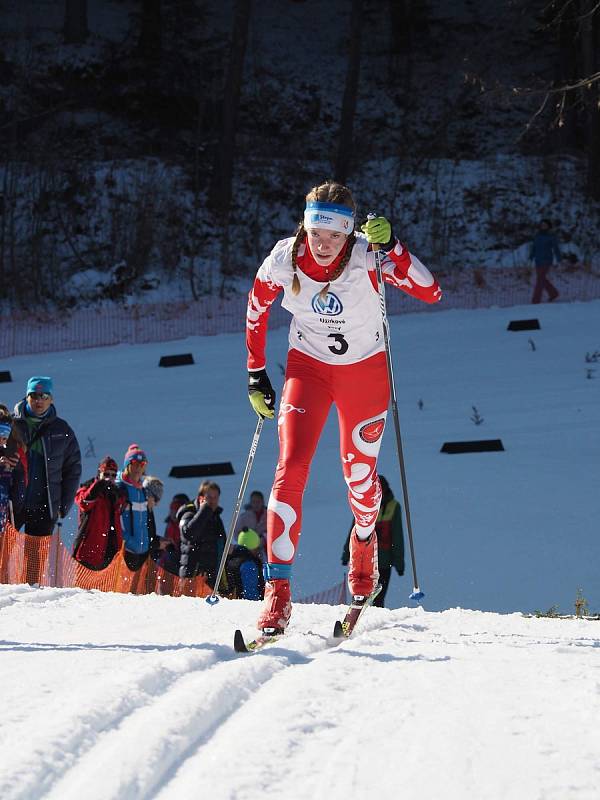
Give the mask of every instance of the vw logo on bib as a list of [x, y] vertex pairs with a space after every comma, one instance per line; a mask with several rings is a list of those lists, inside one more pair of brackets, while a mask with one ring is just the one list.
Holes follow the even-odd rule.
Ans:
[[315, 313], [323, 315], [336, 316], [342, 313], [343, 309], [342, 303], [336, 295], [328, 291], [325, 301], [321, 300], [319, 293], [315, 294], [312, 300], [312, 308]]

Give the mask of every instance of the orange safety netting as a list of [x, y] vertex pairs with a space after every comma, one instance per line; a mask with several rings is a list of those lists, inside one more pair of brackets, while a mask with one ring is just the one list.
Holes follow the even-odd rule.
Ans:
[[0, 535], [0, 583], [16, 584], [26, 583], [52, 587], [75, 587], [123, 593], [143, 594], [154, 593], [162, 595], [204, 597], [210, 595], [212, 590], [203, 577], [181, 578], [166, 571], [149, 558], [138, 571], [130, 571], [120, 551], [105, 569], [97, 571], [88, 569], [73, 558], [61, 541], [58, 529], [50, 536], [38, 537], [19, 532], [8, 522]]

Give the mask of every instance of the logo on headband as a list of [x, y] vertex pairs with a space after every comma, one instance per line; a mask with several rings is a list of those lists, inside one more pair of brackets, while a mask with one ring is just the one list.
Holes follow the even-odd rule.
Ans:
[[323, 224], [328, 225], [334, 222], [334, 218], [332, 216], [325, 214], [321, 212], [315, 212], [311, 214], [311, 223], [315, 225]]
[[325, 301], [321, 300], [320, 293], [315, 294], [312, 300], [312, 307], [314, 312], [321, 315], [337, 316], [343, 312], [343, 305], [337, 296], [333, 292], [328, 292]]

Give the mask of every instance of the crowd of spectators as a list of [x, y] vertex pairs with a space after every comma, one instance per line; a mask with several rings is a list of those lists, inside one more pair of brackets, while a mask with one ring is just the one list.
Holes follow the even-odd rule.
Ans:
[[[6, 406], [0, 405], [0, 532], [8, 521], [19, 531], [37, 537], [50, 536], [75, 504], [78, 511], [78, 525], [71, 555], [89, 570], [104, 570], [120, 551], [130, 571], [138, 571], [149, 558], [175, 576], [189, 579], [201, 574], [213, 589], [226, 541], [220, 502], [220, 487], [213, 481], [201, 482], [195, 500], [182, 493], [175, 494], [170, 503], [164, 530], [157, 520], [157, 508], [163, 497], [164, 485], [160, 478], [147, 474], [148, 456], [136, 442], [129, 446], [120, 465], [109, 454], [100, 461], [95, 475], [80, 484], [82, 469], [80, 448], [75, 433], [66, 421], [58, 416], [54, 401], [53, 380], [46, 376], [33, 376], [27, 383], [25, 397], [17, 403], [12, 414]], [[266, 510], [262, 493], [254, 490], [238, 522], [219, 591], [235, 597], [261, 599], [264, 589], [262, 564], [266, 534]]]

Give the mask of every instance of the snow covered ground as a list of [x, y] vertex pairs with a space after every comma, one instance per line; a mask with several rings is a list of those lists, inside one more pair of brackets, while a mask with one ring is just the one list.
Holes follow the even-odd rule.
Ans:
[[372, 610], [352, 640], [331, 649], [329, 635], [338, 609], [328, 606], [297, 606], [287, 640], [255, 655], [236, 656], [230, 647], [234, 626], [252, 628], [257, 608], [249, 601], [221, 601], [215, 608], [193, 598], [136, 597], [68, 589], [40, 589], [0, 586], [2, 684], [5, 698], [0, 731], [0, 796], [5, 800], [48, 798], [55, 800], [133, 800], [141, 797], [168, 800], [206, 796], [218, 800], [393, 797], [495, 800], [596, 800], [600, 791], [600, 662], [600, 622], [581, 620], [538, 619], [454, 609], [433, 613], [420, 609]]
[[[600, 609], [598, 513], [598, 460], [600, 437], [600, 345], [600, 302], [394, 316], [391, 321], [396, 374], [423, 608], [407, 608], [412, 578], [393, 576], [386, 610], [372, 609], [353, 639], [332, 649], [328, 637], [341, 608], [297, 604], [287, 640], [253, 656], [235, 656], [231, 647], [234, 627], [252, 631], [258, 608], [248, 601], [222, 601], [212, 609], [203, 600], [10, 586], [0, 586], [0, 681], [5, 695], [0, 727], [0, 796], [3, 800], [145, 798], [173, 800], [204, 795], [219, 799], [393, 797], [495, 800], [596, 800], [600, 794], [600, 626], [596, 620], [526, 618], [519, 613], [557, 606], [569, 613], [579, 587], [594, 612]], [[179, 490], [194, 492], [199, 481], [167, 479], [172, 465], [232, 460], [236, 475], [218, 476], [228, 525], [255, 424], [246, 399], [243, 337], [230, 334], [165, 343], [17, 357], [2, 362], [15, 381], [4, 385], [0, 400], [12, 405], [33, 373], [53, 375], [57, 409], [75, 428], [84, 452], [84, 478], [93, 474], [98, 458], [108, 452], [120, 458], [133, 440], [148, 451], [151, 472], [166, 479], [166, 499]], [[337, 453], [337, 423], [333, 412], [320, 442], [307, 490], [304, 530], [295, 576], [296, 597], [323, 589], [341, 580], [340, 552], [350, 521]], [[275, 424], [266, 424], [250, 485], [268, 492], [276, 458]], [[502, 438], [505, 452], [453, 455], [439, 453], [444, 441]], [[269, 371], [278, 389], [288, 342], [285, 330], [274, 330], [269, 339]], [[401, 496], [391, 423], [383, 443], [380, 468]], [[158, 369], [160, 355], [193, 352], [195, 366]], [[542, 329], [508, 333], [508, 321], [536, 317]]]

